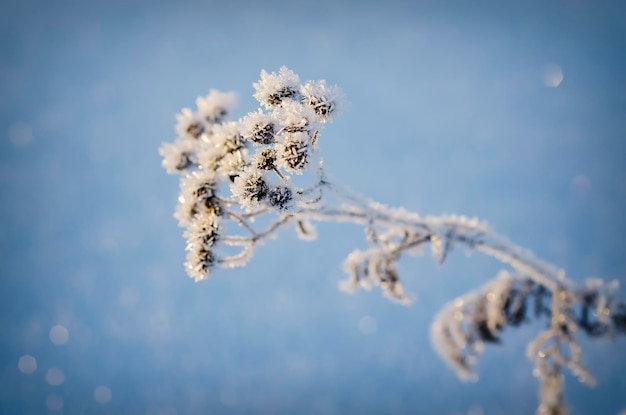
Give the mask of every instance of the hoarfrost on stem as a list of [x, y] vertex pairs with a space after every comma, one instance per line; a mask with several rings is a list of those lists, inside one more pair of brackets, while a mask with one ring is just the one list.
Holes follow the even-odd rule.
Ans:
[[[547, 326], [527, 347], [528, 357], [534, 366], [533, 373], [540, 382], [538, 414], [565, 414], [563, 371], [568, 371], [585, 383], [593, 385], [595, 381], [589, 369], [584, 366], [577, 335], [581, 331], [592, 337], [611, 337], [626, 333], [626, 304], [616, 299], [617, 282], [608, 283], [595, 279], [580, 287], [565, 277], [564, 271], [535, 257], [531, 252], [513, 244], [476, 219], [453, 215], [423, 217], [400, 208], [394, 209], [366, 199], [329, 179], [318, 151], [322, 128], [341, 111], [343, 99], [340, 89], [323, 81], [300, 82], [299, 76], [285, 66], [278, 73], [262, 71], [260, 80], [253, 84], [261, 108], [235, 121], [228, 121], [236, 102], [236, 95], [213, 90], [205, 97], [198, 97], [196, 111], [186, 108], [177, 116], [176, 139], [161, 146], [162, 164], [168, 173], [181, 175], [179, 202], [175, 214], [187, 240], [186, 272], [196, 281], [208, 278], [217, 267], [242, 266], [249, 260], [258, 244], [286, 226], [294, 226], [301, 240], [311, 240], [317, 237], [313, 223], [322, 221], [345, 222], [363, 226], [369, 248], [352, 252], [343, 263], [348, 278], [339, 284], [346, 293], [378, 286], [386, 297], [401, 304], [411, 304], [412, 295], [406, 293], [397, 271], [397, 264], [403, 253], [414, 254], [429, 244], [435, 259], [443, 264], [456, 247], [482, 252], [500, 261], [508, 267], [482, 287], [449, 303], [436, 316], [431, 328], [431, 337], [434, 348], [462, 380], [475, 380], [474, 364], [486, 345], [501, 343], [504, 328], [522, 325], [530, 316], [546, 318]], [[255, 217], [270, 217], [263, 229], [255, 225]], [[301, 188], [292, 183], [293, 174], [300, 176]]]

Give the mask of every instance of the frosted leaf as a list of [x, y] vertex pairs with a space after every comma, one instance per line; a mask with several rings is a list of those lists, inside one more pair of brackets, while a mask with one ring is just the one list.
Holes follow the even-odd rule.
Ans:
[[496, 332], [507, 324], [507, 316], [505, 312], [505, 302], [509, 296], [512, 282], [512, 278], [509, 273], [505, 271], [501, 271], [496, 280], [485, 288], [487, 301], [486, 308], [487, 327], [492, 332]]
[[413, 297], [406, 295], [403, 284], [399, 281], [391, 282], [387, 281], [383, 281], [381, 284], [383, 291], [384, 296], [392, 301], [402, 305], [409, 305], [413, 303], [414, 299]]
[[312, 241], [317, 239], [317, 230], [315, 226], [311, 222], [307, 220], [302, 220], [297, 223], [296, 229], [299, 239], [307, 241]]
[[280, 105], [289, 100], [298, 100], [299, 96], [299, 92], [300, 80], [297, 74], [286, 67], [282, 66], [278, 73], [273, 72], [269, 73], [264, 70], [261, 73], [259, 82], [253, 83], [255, 90], [254, 97], [265, 107], [269, 109]]
[[612, 316], [617, 311], [613, 309], [616, 307], [614, 299], [615, 295], [620, 283], [616, 280], [606, 283], [600, 279], [593, 278], [586, 280], [584, 288], [581, 290], [585, 304], [593, 309], [594, 314], [599, 321], [606, 325], [610, 324]]
[[[465, 357], [463, 351], [464, 344], [459, 344], [459, 337], [457, 333], [453, 333], [450, 323], [457, 324], [450, 320], [448, 315], [445, 311], [438, 314], [435, 318], [431, 326], [430, 335], [431, 342], [435, 350], [449, 365], [456, 373], [461, 380], [474, 380], [476, 377]], [[458, 332], [458, 328], [453, 330]]]
[[211, 89], [208, 95], [204, 97], [198, 97], [196, 101], [198, 109], [198, 115], [208, 123], [210, 124], [221, 123], [226, 119], [228, 115], [237, 106], [237, 94], [234, 92], [226, 92], [226, 93]]
[[439, 262], [441, 262], [441, 258], [443, 257], [443, 243], [442, 239], [438, 236], [436, 235], [432, 235], [431, 238], [431, 249], [433, 257], [434, 258]]

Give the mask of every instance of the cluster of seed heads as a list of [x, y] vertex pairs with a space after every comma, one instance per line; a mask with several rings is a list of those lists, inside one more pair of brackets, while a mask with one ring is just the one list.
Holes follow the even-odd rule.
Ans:
[[292, 174], [301, 175], [311, 168], [314, 163], [318, 135], [324, 124], [334, 116], [339, 105], [339, 91], [337, 87], [328, 87], [324, 81], [309, 81], [301, 84], [298, 76], [283, 66], [276, 74], [262, 71], [260, 80], [254, 84], [255, 95], [261, 107], [236, 121], [228, 121], [236, 100], [235, 94], [212, 90], [207, 96], [197, 98], [197, 110], [185, 109], [177, 116], [178, 122], [176, 129], [178, 136], [173, 143], [164, 143], [160, 150], [163, 157], [163, 166], [171, 173], [181, 174], [181, 193], [176, 215], [181, 225], [186, 228], [187, 248], [187, 272], [196, 280], [205, 279], [213, 265], [240, 265], [231, 257], [217, 255], [221, 242], [234, 242], [221, 234], [234, 227], [225, 223], [235, 223], [236, 230], [242, 227], [253, 233], [245, 218], [251, 218], [260, 213], [293, 213], [307, 203], [306, 191], [293, 185]]

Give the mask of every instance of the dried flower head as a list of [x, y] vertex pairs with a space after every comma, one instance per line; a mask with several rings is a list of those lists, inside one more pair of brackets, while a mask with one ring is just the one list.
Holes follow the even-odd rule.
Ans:
[[340, 89], [336, 86], [328, 86], [325, 81], [309, 81], [302, 86], [301, 90], [302, 102], [312, 108], [322, 122], [327, 122], [336, 114], [342, 98]]
[[246, 147], [245, 143], [239, 129], [239, 124], [234, 122], [227, 122], [214, 127], [212, 131], [214, 136], [212, 142], [214, 146], [222, 150], [223, 154], [235, 152]]
[[159, 149], [159, 153], [163, 158], [162, 165], [169, 174], [179, 174], [198, 163], [194, 151], [194, 141], [182, 139], [178, 138], [174, 143], [163, 143]]
[[288, 186], [280, 184], [274, 187], [269, 190], [268, 195], [268, 203], [273, 207], [280, 211], [287, 211], [291, 209], [294, 205], [294, 193], [292, 189]]
[[187, 247], [187, 254], [185, 266], [187, 272], [196, 282], [207, 278], [211, 269], [216, 265], [216, 258], [213, 252], [199, 244], [190, 245], [190, 243]]
[[307, 134], [303, 133], [295, 133], [286, 135], [282, 141], [278, 142], [276, 147], [277, 151], [277, 162], [278, 166], [283, 168], [287, 171], [291, 173], [301, 174], [303, 170], [309, 163], [309, 138]]
[[318, 117], [313, 108], [299, 102], [291, 101], [274, 111], [274, 116], [279, 124], [282, 125], [281, 132], [291, 133], [304, 132], [308, 134], [311, 138], [315, 132], [322, 128]]
[[212, 89], [206, 97], [198, 97], [196, 101], [199, 116], [209, 124], [216, 124], [225, 121], [229, 114], [235, 107], [237, 103], [237, 94], [233, 92], [229, 92], [225, 93]]
[[263, 173], [254, 169], [247, 169], [234, 179], [231, 189], [232, 194], [237, 198], [242, 206], [247, 207], [253, 206], [266, 199], [269, 190], [269, 186]]
[[269, 73], [263, 70], [261, 73], [261, 77], [260, 81], [253, 84], [256, 91], [254, 97], [264, 106], [269, 109], [279, 106], [285, 101], [294, 100], [298, 100], [300, 83], [299, 77], [293, 72], [283, 65], [277, 74], [273, 72]]
[[257, 169], [264, 170], [273, 170], [277, 167], [276, 164], [276, 158], [277, 160], [276, 151], [272, 148], [267, 148], [257, 152], [253, 157], [253, 164]]
[[179, 137], [182, 137], [190, 139], [198, 139], [206, 130], [206, 124], [202, 117], [188, 108], [183, 108], [181, 113], [176, 115], [177, 121], [175, 129]]
[[220, 225], [217, 217], [209, 214], [205, 211], [196, 215], [190, 223], [184, 235], [188, 242], [186, 248], [188, 252], [186, 266], [190, 275], [197, 281], [206, 278], [210, 269], [216, 264], [216, 258], [213, 250], [220, 238]]
[[241, 133], [244, 138], [253, 142], [253, 143], [265, 145], [273, 143], [276, 132], [276, 127], [273, 118], [268, 114], [263, 113], [260, 109], [259, 111], [250, 113], [241, 120]]

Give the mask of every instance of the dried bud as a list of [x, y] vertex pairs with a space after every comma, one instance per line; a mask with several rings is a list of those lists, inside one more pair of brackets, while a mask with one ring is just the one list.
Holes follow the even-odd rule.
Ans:
[[234, 108], [237, 102], [237, 94], [233, 92], [222, 92], [212, 89], [207, 96], [197, 98], [196, 102], [198, 109], [199, 116], [209, 124], [218, 124], [224, 121], [228, 115]]
[[245, 147], [241, 135], [237, 134], [233, 134], [225, 137], [223, 143], [224, 148], [227, 153], [233, 153]]
[[205, 130], [205, 126], [200, 123], [195, 122], [190, 124], [189, 124], [186, 129], [187, 134], [195, 139], [199, 138], [204, 132]]
[[235, 181], [231, 186], [231, 190], [234, 196], [239, 198], [241, 204], [245, 207], [249, 207], [263, 200], [267, 197], [269, 189], [268, 185], [262, 172], [255, 170], [249, 170], [244, 172], [233, 180]]
[[277, 146], [278, 164], [286, 170], [290, 172], [294, 172], [300, 174], [307, 165], [309, 161], [309, 152], [308, 135], [301, 133], [296, 134], [291, 134], [286, 137], [284, 141], [280, 142]]
[[214, 197], [209, 197], [211, 198], [207, 198], [204, 202], [205, 211], [208, 215], [213, 216], [221, 216], [223, 212], [222, 206], [221, 205], [218, 200]]
[[190, 249], [187, 255], [186, 267], [188, 273], [196, 282], [207, 278], [210, 271], [216, 264], [216, 257], [212, 251], [201, 246], [198, 246], [197, 249]]
[[268, 95], [266, 99], [266, 103], [270, 106], [278, 106], [286, 99], [293, 99], [297, 97], [297, 92], [294, 88], [290, 87], [284, 87]]
[[276, 168], [276, 153], [274, 149], [268, 148], [269, 149], [264, 149], [257, 153], [254, 157], [254, 163], [255, 167], [261, 170], [272, 170]]
[[193, 191], [193, 195], [199, 199], [210, 198], [214, 196], [216, 187], [215, 183], [210, 181], [206, 181], [199, 184], [199, 186]]
[[284, 101], [299, 99], [299, 76], [284, 66], [280, 68], [279, 73], [268, 73], [265, 71], [261, 71], [261, 78], [259, 82], [253, 84], [256, 91], [254, 97], [263, 105], [267, 108], [271, 108], [282, 105]]
[[270, 144], [274, 142], [275, 130], [275, 126], [272, 122], [267, 124], [257, 124], [252, 132], [250, 137], [253, 142], [260, 144]]
[[273, 143], [275, 139], [276, 129], [275, 123], [270, 115], [264, 113], [260, 111], [250, 113], [243, 118], [241, 122], [241, 133], [244, 138], [250, 140], [255, 143], [265, 145]]
[[293, 199], [293, 191], [288, 187], [283, 185], [279, 185], [269, 190], [268, 196], [268, 201], [271, 206], [279, 210], [284, 211], [289, 209], [292, 207]]
[[341, 98], [341, 93], [339, 88], [335, 86], [330, 87], [326, 85], [325, 81], [318, 81], [316, 82], [310, 81], [301, 87], [302, 98], [302, 102], [312, 108], [322, 122], [329, 121], [336, 112], [338, 106], [338, 102]]
[[197, 158], [194, 152], [194, 142], [190, 140], [178, 138], [174, 143], [163, 143], [159, 150], [159, 152], [163, 158], [162, 164], [169, 174], [179, 174], [187, 169], [191, 166], [197, 163]]

